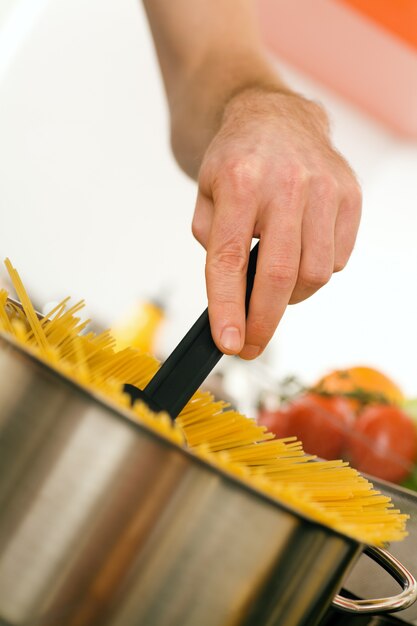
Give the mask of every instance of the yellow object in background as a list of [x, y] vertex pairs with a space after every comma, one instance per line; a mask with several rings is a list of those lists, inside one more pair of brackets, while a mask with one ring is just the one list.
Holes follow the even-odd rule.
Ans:
[[156, 342], [158, 332], [165, 317], [164, 307], [157, 302], [145, 301], [137, 304], [118, 322], [112, 327], [111, 332], [116, 342], [116, 349], [120, 350], [128, 347], [135, 348], [145, 353], [154, 354]]

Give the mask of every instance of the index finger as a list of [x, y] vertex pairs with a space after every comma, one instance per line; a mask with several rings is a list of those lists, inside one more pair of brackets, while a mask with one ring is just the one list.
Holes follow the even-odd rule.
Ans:
[[245, 307], [246, 275], [254, 225], [253, 212], [234, 201], [234, 205], [221, 199], [215, 208], [213, 221], [207, 248], [206, 277], [209, 317], [213, 339], [221, 351], [227, 354], [238, 354], [244, 345], [245, 333]]

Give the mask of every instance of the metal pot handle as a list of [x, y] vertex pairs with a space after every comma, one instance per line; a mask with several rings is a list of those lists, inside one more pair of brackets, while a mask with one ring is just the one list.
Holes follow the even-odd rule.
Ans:
[[410, 572], [392, 555], [388, 551], [378, 548], [369, 546], [365, 548], [364, 553], [380, 565], [401, 585], [403, 591], [397, 595], [391, 597], [365, 600], [356, 600], [347, 598], [340, 595], [336, 595], [332, 603], [333, 607], [348, 613], [364, 614], [369, 613], [395, 612], [406, 608], [412, 604], [417, 598], [417, 582]]

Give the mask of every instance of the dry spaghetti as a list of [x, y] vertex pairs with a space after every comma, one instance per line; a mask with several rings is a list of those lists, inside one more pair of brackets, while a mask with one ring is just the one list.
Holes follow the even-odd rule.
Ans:
[[158, 369], [159, 363], [151, 356], [130, 348], [116, 351], [114, 340], [108, 331], [97, 335], [86, 331], [87, 323], [76, 316], [85, 304], [81, 301], [70, 307], [68, 297], [43, 318], [39, 319], [20, 278], [10, 261], [6, 259], [6, 265], [22, 307], [10, 303], [6, 290], [0, 290], [0, 331], [10, 336], [25, 349], [87, 389], [100, 394], [127, 410], [141, 423], [180, 446], [186, 447], [199, 457], [303, 514], [359, 541], [379, 545], [404, 538], [407, 516], [394, 509], [389, 499], [376, 491], [368, 481], [343, 461], [317, 461], [313, 456], [305, 454], [301, 443], [294, 438], [277, 439], [263, 427], [238, 412], [229, 409], [225, 402], [215, 400], [209, 393], [197, 392], [185, 407], [174, 424], [167, 414], [155, 414], [139, 401], [130, 409], [128, 397], [123, 393], [123, 385], [128, 382], [143, 389]]

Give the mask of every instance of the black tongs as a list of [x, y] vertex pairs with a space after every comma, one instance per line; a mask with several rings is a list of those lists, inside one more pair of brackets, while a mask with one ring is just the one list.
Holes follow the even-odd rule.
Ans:
[[[143, 400], [153, 412], [167, 412], [174, 420], [198, 389], [223, 355], [214, 342], [211, 333], [207, 308], [184, 337], [147, 385], [143, 391], [132, 384], [124, 384], [124, 391], [131, 396], [132, 405], [136, 400]], [[247, 315], [255, 276], [259, 244], [257, 243], [251, 251], [247, 271], [247, 281], [245, 306]]]

